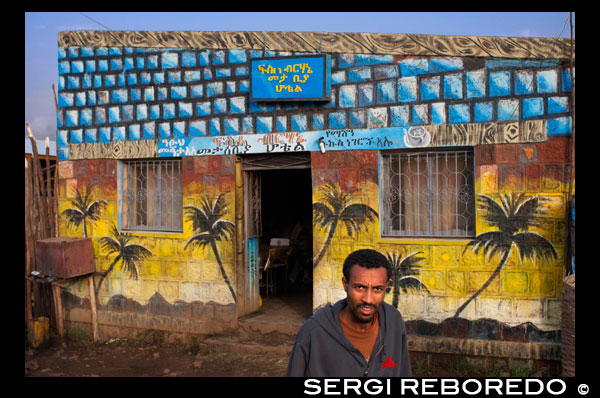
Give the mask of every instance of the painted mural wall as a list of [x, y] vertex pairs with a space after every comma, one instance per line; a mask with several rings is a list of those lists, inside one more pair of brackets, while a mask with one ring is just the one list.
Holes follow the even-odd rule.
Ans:
[[[503, 329], [506, 338], [520, 341], [557, 340], [560, 327], [561, 284], [566, 243], [566, 206], [568, 187], [571, 81], [562, 41], [525, 41], [511, 50], [499, 45], [482, 54], [478, 45], [464, 57], [464, 42], [437, 38], [449, 46], [448, 54], [426, 53], [424, 42], [404, 54], [397, 46], [376, 56], [337, 49], [331, 53], [331, 100], [327, 102], [255, 102], [249, 100], [249, 63], [255, 58], [318, 53], [314, 50], [299, 52], [295, 41], [287, 51], [208, 44], [204, 47], [188, 37], [197, 47], [175, 45], [172, 37], [143, 32], [135, 40], [67, 31], [59, 37], [58, 131], [60, 236], [90, 236], [94, 243], [99, 303], [105, 309], [104, 321], [109, 325], [112, 311], [177, 317], [180, 330], [192, 329], [195, 321], [218, 318], [235, 321], [236, 290], [234, 196], [235, 156], [222, 148], [249, 135], [290, 139], [278, 152], [311, 151], [313, 188], [314, 281], [313, 304], [315, 308], [345, 296], [341, 284], [343, 259], [355, 249], [372, 247], [389, 256], [397, 271], [386, 300], [400, 309], [412, 333], [492, 338]], [[473, 180], [470, 195], [475, 228], [470, 235], [457, 238], [384, 235], [383, 155], [394, 152], [423, 149], [472, 148]], [[181, 229], [176, 232], [124, 230], [124, 161], [181, 157]], [[464, 329], [444, 327], [450, 322], [477, 322], [482, 319], [496, 323]], [[326, 153], [300, 143], [325, 136]], [[212, 143], [211, 150], [185, 152], [193, 140]], [[77, 283], [68, 288], [73, 297], [87, 297], [87, 285]], [[541, 332], [535, 336], [513, 328], [530, 323]], [[360, 148], [366, 141], [346, 142], [354, 135], [375, 142]], [[135, 322], [151, 325], [149, 317]]]
[[[108, 333], [119, 334], [123, 326], [132, 327], [139, 332], [146, 329], [171, 330], [175, 332], [210, 333], [222, 331], [235, 321], [235, 285], [233, 237], [233, 165], [231, 158], [218, 157], [183, 158], [181, 171], [183, 227], [182, 232], [124, 231], [118, 228], [119, 195], [118, 190], [118, 161], [111, 158], [60, 162], [59, 210], [61, 214], [60, 227], [61, 236], [81, 237], [84, 233], [93, 239], [96, 270], [99, 274], [94, 278], [99, 307], [99, 321]], [[74, 296], [68, 296], [66, 306], [71, 309], [70, 320], [86, 322], [89, 318], [83, 311], [87, 305], [76, 298], [87, 299], [89, 294], [84, 283], [77, 282], [65, 289]], [[124, 313], [137, 315], [123, 318]]]
[[[346, 296], [337, 281], [341, 279], [341, 265], [347, 255], [358, 248], [371, 247], [387, 255], [398, 270], [386, 300], [397, 307], [419, 334], [442, 334], [441, 323], [455, 317], [473, 320], [488, 318], [510, 327], [531, 323], [544, 332], [560, 330], [560, 311], [566, 235], [565, 206], [567, 187], [564, 158], [568, 150], [568, 139], [554, 138], [540, 144], [487, 146], [476, 152], [475, 167], [476, 171], [475, 190], [477, 195], [476, 236], [468, 239], [387, 238], [381, 237], [379, 215], [381, 211], [377, 151], [368, 151], [352, 153], [313, 153], [313, 170], [315, 225], [314, 251], [324, 254], [315, 268], [315, 301], [319, 303], [333, 302]], [[344, 209], [359, 205], [365, 208], [354, 216], [338, 214], [334, 235], [329, 236], [336, 217], [323, 221], [324, 215], [334, 213], [324, 207]], [[556, 334], [548, 334], [543, 339], [555, 340]], [[348, 229], [343, 222], [349, 219], [354, 221]], [[487, 337], [493, 330], [482, 330], [482, 336]], [[426, 320], [433, 325], [423, 325], [415, 320]], [[470, 337], [461, 332], [459, 337]]]

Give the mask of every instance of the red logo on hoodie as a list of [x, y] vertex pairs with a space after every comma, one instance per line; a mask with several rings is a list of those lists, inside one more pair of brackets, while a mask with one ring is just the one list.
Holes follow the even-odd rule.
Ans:
[[382, 369], [384, 369], [388, 367], [396, 367], [397, 365], [390, 357], [389, 355], [388, 355], [382, 365]]

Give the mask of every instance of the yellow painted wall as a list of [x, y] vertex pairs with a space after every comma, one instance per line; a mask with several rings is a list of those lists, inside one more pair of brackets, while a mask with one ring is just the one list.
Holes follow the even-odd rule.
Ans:
[[[179, 300], [187, 302], [200, 301], [204, 303], [211, 301], [220, 304], [233, 304], [233, 298], [224, 281], [213, 252], [209, 247], [204, 249], [188, 247], [184, 249], [185, 243], [193, 236], [192, 223], [184, 216], [183, 229], [181, 233], [161, 232], [127, 231], [132, 237], [130, 243], [138, 244], [151, 251], [152, 256], [137, 262], [139, 273], [138, 279], [131, 278], [118, 264], [102, 283], [98, 296], [98, 303], [105, 306], [114, 295], [122, 295], [143, 305], [157, 292], [168, 302], [173, 304]], [[111, 236], [111, 226], [118, 223], [118, 206], [116, 182], [113, 189], [96, 185], [92, 190], [92, 200], [105, 200], [106, 204], [97, 221], [87, 223], [87, 233], [93, 242], [96, 272], [105, 272], [116, 257], [102, 249], [100, 242], [102, 237]], [[72, 200], [75, 196], [75, 189], [84, 190], [89, 183], [89, 178], [79, 177], [73, 173], [73, 162], [60, 162], [59, 176], [61, 180], [58, 204], [60, 213], [73, 206]], [[231, 283], [235, 286], [234, 240], [217, 242], [223, 266]], [[190, 205], [199, 206], [201, 196], [205, 193], [201, 185], [193, 181], [183, 186], [183, 206]], [[59, 222], [59, 235], [65, 237], [83, 237], [83, 227], [73, 228], [63, 215]], [[86, 280], [67, 285], [67, 290], [81, 297], [89, 296]], [[224, 219], [234, 222], [233, 193], [225, 195], [229, 204], [227, 213]], [[211, 194], [221, 188], [233, 191], [233, 187], [214, 186], [206, 190]], [[96, 276], [95, 280], [97, 285], [101, 276]], [[75, 162], [90, 162], [85, 160]]]
[[[423, 319], [432, 322], [440, 322], [454, 315], [459, 306], [483, 285], [499, 264], [500, 256], [493, 257], [487, 262], [482, 253], [474, 254], [471, 246], [465, 251], [470, 239], [451, 239], [389, 238], [381, 237], [379, 220], [368, 224], [368, 231], [363, 230], [359, 236], [349, 237], [344, 227], [339, 225], [325, 257], [314, 271], [315, 286], [313, 301], [314, 308], [345, 297], [341, 282], [343, 261], [352, 251], [365, 248], [372, 248], [382, 253], [395, 252], [403, 257], [415, 251], [422, 252], [418, 278], [428, 289], [430, 294], [424, 291], [401, 292], [398, 308], [407, 320]], [[566, 206], [568, 187], [565, 183], [547, 178], [543, 182], [539, 191], [522, 192], [527, 196], [539, 196], [549, 200], [547, 213], [541, 220], [541, 227], [530, 227], [528, 231], [535, 231], [551, 241], [558, 253], [558, 258], [548, 261], [542, 259], [521, 261], [514, 246], [508, 261], [496, 279], [473, 301], [465, 309], [459, 316], [473, 320], [483, 318], [494, 319], [513, 326], [530, 321], [543, 330], [560, 330], [560, 311], [566, 235]], [[510, 192], [505, 184], [499, 188], [497, 166], [481, 165], [475, 184], [476, 194], [483, 193], [493, 197]], [[352, 197], [352, 202], [367, 204], [379, 213], [379, 186], [371, 181], [361, 181]], [[313, 252], [318, 253], [326, 240], [326, 231], [315, 226]], [[495, 229], [486, 223], [481, 211], [477, 208], [476, 219], [476, 234]], [[321, 200], [322, 185], [316, 185], [313, 194], [313, 202]], [[392, 292], [386, 296], [386, 302], [392, 304]]]
[[[490, 318], [512, 325], [531, 322], [544, 331], [559, 329], [564, 255], [566, 243], [566, 208], [568, 185], [545, 171], [546, 163], [539, 161], [540, 174], [531, 181], [499, 177], [502, 163], [476, 164], [475, 192], [496, 198], [502, 193], [520, 192], [528, 196], [539, 196], [548, 200], [546, 215], [541, 220], [541, 226], [529, 228], [551, 241], [558, 253], [558, 258], [551, 261], [520, 259], [515, 248], [498, 277], [459, 316], [470, 319]], [[458, 307], [476, 292], [488, 278], [499, 263], [498, 256], [486, 261], [483, 255], [473, 253], [472, 248], [465, 249], [471, 239], [425, 239], [389, 238], [381, 236], [379, 218], [364, 225], [359, 234], [349, 236], [344, 225], [339, 225], [324, 256], [314, 271], [313, 308], [345, 297], [341, 282], [343, 261], [354, 249], [373, 248], [385, 254], [393, 252], [403, 257], [416, 251], [422, 252], [418, 278], [430, 291], [401, 292], [398, 308], [407, 320], [421, 319], [437, 323], [453, 316]], [[139, 279], [133, 279], [117, 266], [104, 281], [98, 297], [103, 306], [115, 295], [122, 295], [144, 305], [157, 292], [171, 304], [181, 301], [189, 303], [196, 301], [223, 304], [233, 303], [233, 298], [224, 280], [214, 255], [210, 249], [184, 249], [185, 244], [192, 235], [191, 222], [184, 216], [183, 233], [131, 232], [132, 241], [150, 250], [153, 254], [139, 263]], [[59, 162], [59, 212], [72, 207], [75, 188], [83, 189], [91, 182], [97, 183], [93, 191], [93, 200], [106, 200], [106, 205], [97, 222], [88, 223], [88, 235], [92, 238], [97, 272], [106, 271], [115, 257], [100, 248], [100, 238], [110, 236], [111, 226], [118, 219], [118, 197], [114, 161], [110, 167], [106, 165], [104, 175], [93, 181], [82, 168], [87, 160]], [[380, 214], [380, 186], [375, 180], [378, 156], [366, 153], [360, 158], [371, 166], [371, 171], [365, 173], [364, 164], [359, 166], [359, 173], [349, 174], [353, 182], [343, 189], [352, 191], [350, 203], [366, 204]], [[200, 178], [183, 178], [183, 205], [199, 205], [203, 195], [227, 191], [228, 210], [224, 219], [234, 223], [233, 180], [230, 175], [223, 181], [208, 184]], [[230, 241], [220, 241], [218, 246], [224, 268], [232, 286], [236, 286], [234, 247], [234, 234]], [[314, 170], [329, 167], [321, 158], [313, 155], [313, 204], [321, 199], [323, 183]], [[182, 169], [189, 175], [210, 171], [212, 159], [194, 158]], [[327, 231], [313, 226], [313, 254], [317, 255], [325, 243]], [[60, 217], [60, 236], [83, 237], [82, 227], [71, 229], [65, 218]], [[481, 212], [476, 210], [476, 234], [495, 229], [485, 223]], [[87, 284], [80, 282], [67, 287], [71, 292], [83, 298], [88, 295]], [[331, 156], [330, 163], [344, 165], [339, 153]], [[549, 163], [552, 168], [560, 163], [558, 159]], [[392, 304], [391, 292], [385, 300]], [[544, 146], [535, 149], [543, 155]], [[220, 181], [217, 176], [207, 181]], [[231, 167], [224, 163], [223, 168]]]

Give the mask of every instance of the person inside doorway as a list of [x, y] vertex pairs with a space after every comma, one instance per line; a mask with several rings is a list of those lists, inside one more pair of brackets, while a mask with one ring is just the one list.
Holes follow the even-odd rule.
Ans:
[[362, 249], [352, 253], [344, 260], [342, 282], [347, 297], [333, 304], [327, 304], [306, 321], [297, 334], [288, 365], [287, 376], [316, 377], [356, 377], [367, 376], [372, 377], [411, 376], [411, 367], [409, 357], [405, 324], [399, 311], [394, 307], [384, 302], [385, 293], [392, 274], [391, 265], [385, 256], [373, 249]]
[[312, 279], [312, 244], [310, 222], [308, 218], [304, 217], [296, 222], [292, 230], [290, 237], [290, 243], [293, 249], [289, 259], [291, 269], [288, 277], [288, 281], [290, 284], [294, 284], [298, 283], [299, 276], [302, 275], [301, 283], [305, 284], [309, 284]]

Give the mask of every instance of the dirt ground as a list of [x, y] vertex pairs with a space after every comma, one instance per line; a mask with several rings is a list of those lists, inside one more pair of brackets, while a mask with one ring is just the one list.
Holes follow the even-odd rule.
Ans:
[[[271, 352], [253, 353], [220, 349], [206, 344], [187, 345], [181, 344], [151, 344], [137, 340], [120, 339], [97, 344], [74, 342], [67, 342], [66, 347], [56, 345], [35, 350], [28, 348], [25, 353], [25, 377], [285, 377], [289, 355]], [[473, 367], [469, 369], [460, 366], [450, 366], [441, 363], [437, 365], [411, 357], [413, 376], [453, 377], [486, 375]]]
[[25, 376], [30, 377], [252, 377], [285, 376], [288, 358], [272, 353], [240, 353], [211, 350], [204, 346], [188, 346], [177, 344], [154, 345], [123, 340], [106, 344], [67, 344], [66, 349], [59, 346], [35, 350], [28, 349], [25, 356]]
[[[34, 350], [25, 345], [25, 376], [30, 378], [69, 377], [285, 377], [290, 356], [286, 350], [291, 349], [294, 333], [263, 332], [237, 336], [221, 336], [216, 339], [208, 338], [199, 340], [193, 344], [167, 343], [163, 334], [156, 331], [147, 331], [138, 334], [137, 338], [124, 339], [111, 339], [93, 344], [88, 334], [77, 328], [69, 328], [64, 347], [53, 335], [48, 346]], [[472, 360], [451, 355], [434, 357], [425, 353], [410, 352], [413, 377], [452, 377], [551, 376], [558, 373], [552, 366], [532, 369], [522, 364], [484, 360]], [[305, 308], [310, 299], [292, 301], [282, 297], [265, 300], [261, 311], [244, 321], [246, 329], [260, 328], [260, 324], [279, 325], [277, 330], [284, 330], [283, 326], [290, 325], [299, 328], [311, 312], [310, 305]], [[248, 344], [253, 345], [253, 350], [248, 350]]]

